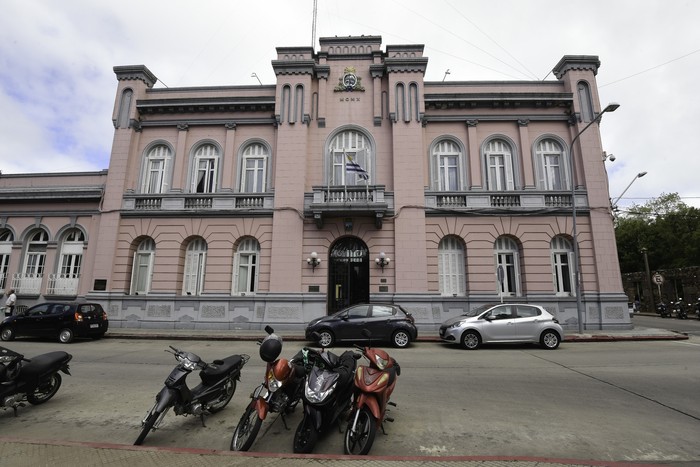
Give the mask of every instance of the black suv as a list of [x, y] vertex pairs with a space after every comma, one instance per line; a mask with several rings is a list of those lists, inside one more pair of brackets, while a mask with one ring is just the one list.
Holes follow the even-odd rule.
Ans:
[[85, 337], [100, 338], [107, 332], [109, 323], [106, 313], [100, 304], [87, 302], [48, 302], [33, 306], [25, 311], [6, 318], [0, 324], [0, 338], [4, 341], [9, 341], [17, 337], [45, 337], [56, 338], [63, 343], [69, 343], [76, 337]]

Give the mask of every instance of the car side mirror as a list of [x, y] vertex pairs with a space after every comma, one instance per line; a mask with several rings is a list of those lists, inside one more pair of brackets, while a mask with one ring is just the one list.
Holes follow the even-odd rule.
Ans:
[[341, 319], [345, 321], [347, 321], [349, 318], [350, 317], [346, 314], [344, 314], [340, 316]]
[[492, 316], [487, 316], [482, 319], [486, 319], [485, 320], [490, 322], [494, 320], [494, 317]]

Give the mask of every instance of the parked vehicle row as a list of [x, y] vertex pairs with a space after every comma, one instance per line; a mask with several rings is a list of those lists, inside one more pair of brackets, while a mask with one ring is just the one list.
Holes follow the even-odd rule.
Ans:
[[682, 299], [672, 302], [668, 305], [662, 301], [657, 304], [656, 309], [656, 313], [660, 315], [663, 318], [670, 318], [675, 316], [678, 319], [687, 319], [693, 315], [698, 319], [700, 319], [700, 296], [694, 304], [687, 303], [689, 304], [684, 303]]
[[[376, 341], [388, 342], [401, 349], [418, 337], [413, 317], [398, 305], [363, 304], [350, 307], [330, 316], [314, 320], [306, 328], [306, 338], [316, 342], [320, 348], [304, 347], [290, 359], [282, 358], [283, 342], [270, 326], [265, 327], [266, 337], [258, 341], [260, 357], [266, 364], [262, 382], [252, 390], [247, 406], [232, 434], [230, 450], [246, 451], [252, 448], [263, 424], [269, 414], [278, 414], [287, 429], [287, 417], [301, 402], [303, 413], [294, 435], [293, 448], [294, 453], [312, 453], [318, 439], [333, 428], [345, 425], [343, 446], [345, 454], [364, 455], [369, 454], [379, 428], [385, 433], [384, 422], [394, 422], [388, 408], [396, 405], [390, 400], [402, 370], [399, 363], [385, 351], [371, 346]], [[160, 427], [171, 408], [176, 415], [199, 417], [205, 427], [205, 417], [222, 411], [233, 398], [244, 367], [251, 357], [247, 354], [231, 355], [208, 363], [192, 352], [170, 346], [167, 350], [177, 361], [141, 422], [135, 445], [142, 445], [149, 434]], [[555, 318], [542, 307], [534, 305], [501, 303], [483, 306], [447, 321], [440, 327], [439, 334], [444, 342], [458, 344], [472, 351], [487, 343], [502, 342], [525, 342], [541, 344], [545, 349], [557, 349], [563, 337], [563, 330]], [[65, 352], [52, 352], [30, 359], [0, 346], [0, 407], [16, 409], [26, 403], [40, 404], [52, 398], [61, 386], [60, 372], [70, 375], [68, 364], [73, 356]], [[47, 322], [42, 333], [28, 335], [58, 338], [60, 342], [69, 343], [74, 336], [101, 337], [109, 326], [106, 314], [97, 303], [45, 303], [3, 320], [0, 334], [5, 341], [27, 333], [24, 322]], [[326, 348], [340, 341], [364, 343], [337, 355]], [[188, 386], [187, 376], [198, 370], [199, 382], [193, 389]], [[368, 364], [356, 363], [364, 357]]]

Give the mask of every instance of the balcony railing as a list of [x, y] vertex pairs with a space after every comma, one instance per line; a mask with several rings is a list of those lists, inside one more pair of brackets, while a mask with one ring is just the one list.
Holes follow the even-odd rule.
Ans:
[[178, 193], [156, 194], [140, 194], [128, 192], [124, 195], [122, 208], [125, 214], [139, 215], [146, 213], [152, 214], [157, 212], [164, 213], [171, 211], [193, 212], [198, 211], [234, 211], [238, 210], [248, 212], [252, 210], [271, 211], [274, 206], [274, 193], [227, 193], [187, 194]]
[[[545, 209], [556, 210], [569, 210], [572, 206], [572, 197], [570, 192], [552, 192], [536, 191], [502, 192], [475, 191], [465, 192], [449, 192], [425, 191], [426, 209], [449, 209], [463, 211], [491, 209], [498, 210], [513, 210], [513, 212], [525, 212]], [[576, 193], [576, 207], [584, 209], [588, 208], [588, 200], [585, 192]]]
[[374, 217], [377, 228], [381, 228], [382, 220], [385, 215], [393, 212], [393, 193], [386, 193], [384, 185], [359, 185], [357, 186], [314, 186], [312, 193], [305, 193], [304, 207], [305, 215], [315, 219], [319, 228], [323, 225], [323, 219], [332, 217], [355, 216]]
[[46, 293], [49, 295], [77, 295], [80, 276], [79, 274], [50, 274], [49, 277]]
[[28, 295], [39, 295], [41, 292], [41, 287], [43, 280], [43, 273], [38, 274], [34, 273], [15, 273], [12, 278], [12, 287], [16, 292], [17, 294]]

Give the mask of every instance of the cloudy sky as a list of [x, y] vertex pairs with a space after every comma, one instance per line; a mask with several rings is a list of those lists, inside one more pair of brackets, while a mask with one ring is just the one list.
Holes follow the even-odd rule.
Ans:
[[[617, 198], [640, 171], [649, 174], [636, 180], [618, 205], [640, 204], [663, 193], [678, 193], [688, 205], [700, 206], [700, 158], [692, 134], [698, 135], [698, 117], [690, 112], [700, 102], [695, 81], [700, 78], [700, 0], [591, 0], [584, 2], [553, 0], [354, 0], [318, 0], [316, 36], [380, 35], [386, 44], [423, 44], [429, 61], [426, 80], [552, 80], [551, 70], [564, 54], [599, 55], [602, 64], [597, 77], [603, 106], [612, 101], [622, 105], [615, 113], [605, 114], [601, 126], [604, 149], [617, 159], [606, 163], [610, 181], [610, 198]], [[158, 87], [258, 84], [254, 72], [264, 84], [274, 84], [275, 77], [270, 64], [277, 46], [311, 46], [313, 0], [120, 0], [3, 0], [0, 21], [0, 170], [4, 173], [25, 173], [105, 170], [108, 166], [113, 133], [111, 117], [117, 82], [112, 69], [115, 65], [145, 64], [159, 79]]]

